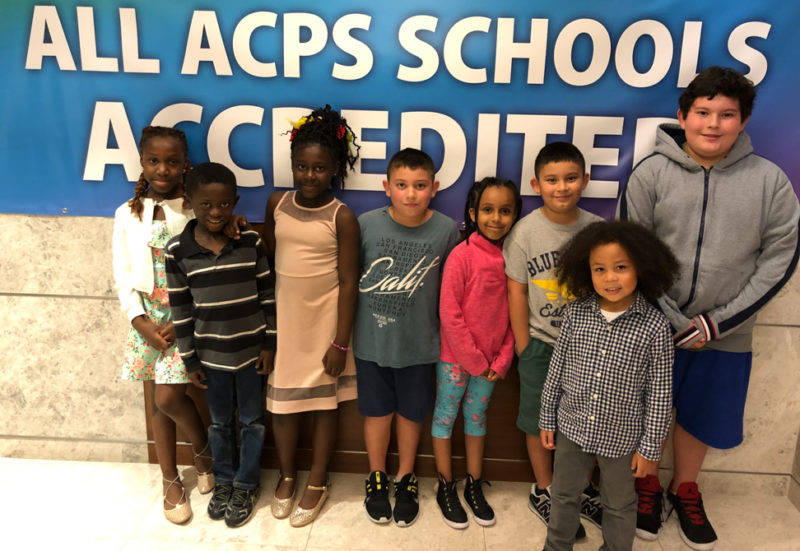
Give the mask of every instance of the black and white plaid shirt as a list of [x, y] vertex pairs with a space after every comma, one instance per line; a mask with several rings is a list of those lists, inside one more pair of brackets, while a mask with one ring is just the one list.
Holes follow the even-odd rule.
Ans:
[[673, 347], [670, 324], [662, 313], [638, 294], [635, 301], [627, 311], [609, 323], [601, 313], [596, 296], [571, 303], [566, 310], [543, 390], [539, 426], [541, 430], [553, 431], [557, 429], [586, 452], [612, 458], [635, 452], [650, 460], [660, 460], [662, 440], [666, 437], [671, 416]]

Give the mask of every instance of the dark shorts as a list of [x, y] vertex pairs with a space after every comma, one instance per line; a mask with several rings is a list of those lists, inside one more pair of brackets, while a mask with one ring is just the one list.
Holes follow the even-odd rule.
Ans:
[[520, 382], [520, 398], [518, 418], [516, 423], [518, 428], [527, 434], [539, 435], [539, 419], [541, 403], [541, 396], [550, 361], [554, 348], [550, 345], [532, 337], [528, 344], [519, 356], [518, 367]]
[[392, 413], [396, 413], [413, 422], [422, 423], [433, 410], [435, 398], [435, 377], [434, 364], [413, 365], [401, 368], [384, 367], [370, 361], [360, 359], [355, 357], [358, 394], [358, 411], [366, 417], [383, 417]]
[[752, 361], [752, 353], [738, 353], [715, 350], [706, 350], [698, 352], [676, 349], [673, 373], [673, 404], [676, 410], [676, 423], [700, 441], [713, 448], [726, 449], [739, 445], [743, 439], [743, 417]]

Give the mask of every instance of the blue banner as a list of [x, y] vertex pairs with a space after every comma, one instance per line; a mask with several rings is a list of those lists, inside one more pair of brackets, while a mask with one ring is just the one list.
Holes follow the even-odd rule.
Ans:
[[340, 196], [357, 214], [387, 203], [381, 186], [388, 157], [403, 146], [423, 147], [435, 160], [441, 185], [432, 206], [459, 219], [468, 187], [475, 179], [494, 174], [517, 182], [525, 196], [525, 212], [541, 204], [529, 185], [538, 148], [551, 140], [573, 141], [586, 155], [591, 178], [582, 206], [608, 218], [634, 164], [652, 149], [655, 125], [675, 117], [678, 95], [699, 70], [710, 65], [731, 66], [757, 83], [758, 98], [748, 128], [757, 152], [780, 165], [798, 187], [800, 163], [792, 154], [800, 145], [800, 111], [793, 96], [800, 87], [796, 58], [800, 3], [766, 0], [759, 2], [699, 0], [695, 2], [619, 0], [608, 2], [581, 0], [561, 3], [497, 0], [480, 6], [454, 1], [356, 2], [240, 1], [221, 3], [110, 0], [102, 2], [4, 2], [0, 38], [3, 76], [0, 153], [7, 175], [0, 189], [0, 211], [12, 213], [112, 216], [114, 208], [130, 197], [141, 170], [136, 145], [142, 128], [150, 124], [175, 125], [186, 132], [193, 164], [213, 159], [234, 169], [241, 187], [240, 211], [253, 221], [262, 221], [266, 199], [273, 190], [290, 187], [288, 122], [327, 102], [344, 113], [362, 145], [360, 163]]

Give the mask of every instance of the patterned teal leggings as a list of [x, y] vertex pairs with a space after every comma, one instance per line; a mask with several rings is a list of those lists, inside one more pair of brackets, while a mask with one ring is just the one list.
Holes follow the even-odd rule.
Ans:
[[459, 404], [463, 403], [464, 427], [465, 434], [472, 436], [484, 436], [486, 432], [486, 412], [495, 383], [478, 376], [473, 376], [459, 365], [439, 361], [436, 368], [437, 378], [437, 387], [436, 400], [432, 424], [432, 437], [445, 439], [450, 438], [458, 412]]

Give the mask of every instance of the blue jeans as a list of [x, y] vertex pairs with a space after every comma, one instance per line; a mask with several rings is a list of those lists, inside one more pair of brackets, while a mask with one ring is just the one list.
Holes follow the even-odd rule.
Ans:
[[[208, 430], [208, 438], [214, 460], [213, 470], [217, 484], [228, 485], [247, 490], [254, 490], [259, 486], [260, 476], [260, 459], [266, 430], [264, 423], [263, 376], [256, 373], [255, 367], [252, 366], [235, 372], [205, 369], [208, 387], [205, 394], [211, 418], [211, 424]], [[238, 409], [238, 416], [240, 449], [237, 454], [235, 427], [235, 414]]]

